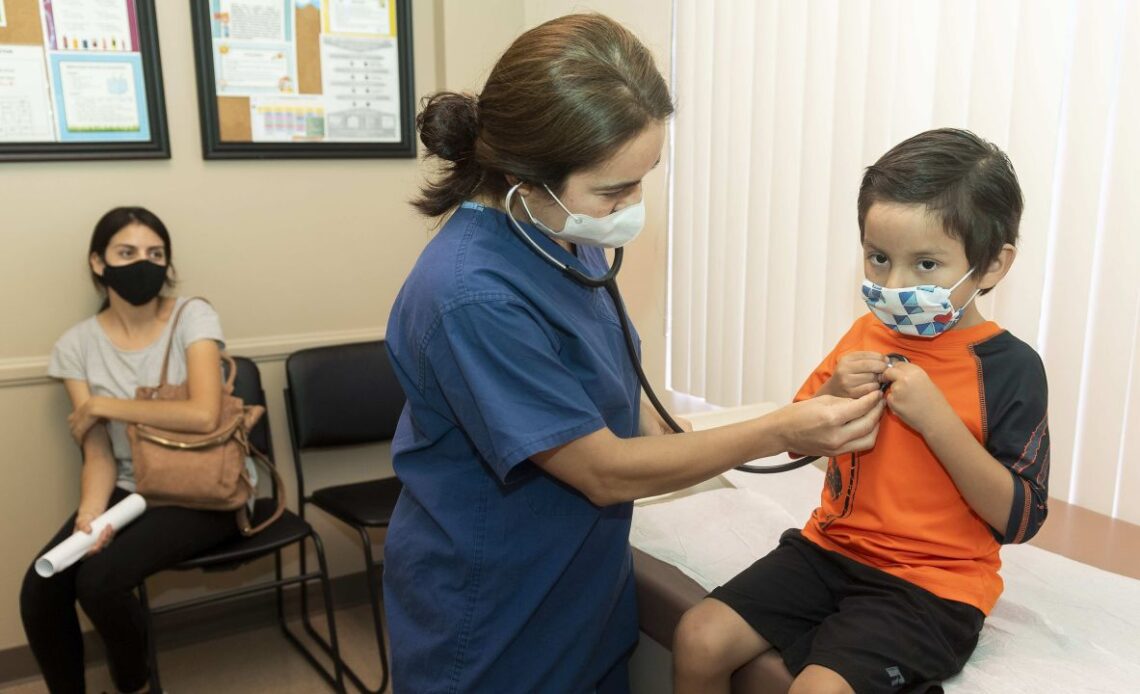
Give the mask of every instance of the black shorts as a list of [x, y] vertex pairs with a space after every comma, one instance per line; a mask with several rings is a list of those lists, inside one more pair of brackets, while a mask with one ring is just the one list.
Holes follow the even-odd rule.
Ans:
[[796, 675], [811, 663], [838, 672], [857, 693], [941, 691], [940, 682], [960, 671], [975, 648], [985, 615], [974, 606], [941, 598], [913, 584], [820, 547], [802, 537], [798, 528], [785, 531], [777, 548], [709, 595], [732, 608], [780, 653], [791, 674]]

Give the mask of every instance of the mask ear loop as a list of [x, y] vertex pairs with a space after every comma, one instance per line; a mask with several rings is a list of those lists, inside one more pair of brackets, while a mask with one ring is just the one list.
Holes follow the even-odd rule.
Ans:
[[545, 183], [543, 186], [546, 191], [559, 206], [568, 215], [568, 219], [573, 218], [577, 222], [579, 216], [571, 212], [551, 190]]
[[[981, 292], [980, 286], [961, 307], [956, 309], [956, 317], [961, 315], [961, 314], [974, 300]], [[951, 293], [968, 278], [973, 275], [976, 268], [972, 266], [969, 271], [957, 282], [948, 290], [948, 294]], [[949, 302], [949, 295], [947, 299]]]

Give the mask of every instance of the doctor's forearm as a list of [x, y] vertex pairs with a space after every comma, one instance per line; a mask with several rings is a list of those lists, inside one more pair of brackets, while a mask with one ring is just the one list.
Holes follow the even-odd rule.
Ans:
[[778, 432], [777, 417], [766, 417], [710, 430], [672, 435], [620, 439], [607, 429], [599, 430], [555, 451], [534, 457], [542, 468], [585, 494], [593, 503], [602, 506], [673, 491], [689, 487], [747, 461], [786, 451], [786, 446]]

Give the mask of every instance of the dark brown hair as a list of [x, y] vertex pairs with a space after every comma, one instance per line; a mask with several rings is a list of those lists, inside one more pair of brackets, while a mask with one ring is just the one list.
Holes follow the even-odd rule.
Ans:
[[966, 130], [945, 128], [923, 132], [896, 145], [865, 171], [858, 197], [858, 221], [862, 240], [867, 212], [876, 201], [923, 205], [936, 216], [947, 234], [962, 241], [969, 264], [982, 274], [998, 256], [1004, 244], [1016, 244], [1023, 205], [1022, 193], [1013, 166], [1007, 155], [994, 145]]
[[[154, 214], [144, 207], [117, 207], [110, 210], [101, 217], [96, 224], [90, 240], [88, 258], [93, 254], [97, 255], [106, 262], [106, 251], [112, 238], [125, 227], [137, 223], [154, 231], [161, 239], [164, 247], [166, 263], [169, 268], [165, 285], [172, 288], [175, 284], [173, 258], [170, 235], [163, 222]], [[105, 289], [100, 277], [90, 270], [92, 281], [98, 291], [105, 294]], [[105, 299], [100, 310], [106, 309], [110, 301]]]
[[413, 205], [426, 216], [439, 217], [476, 194], [501, 199], [508, 189], [507, 174], [533, 184], [546, 184], [558, 194], [568, 174], [600, 164], [653, 122], [666, 119], [674, 111], [668, 88], [649, 52], [633, 34], [612, 19], [599, 14], [576, 14], [554, 19], [524, 33], [500, 57], [479, 96], [443, 91], [425, 98], [416, 124], [427, 153], [447, 162], [438, 178], [427, 181]]

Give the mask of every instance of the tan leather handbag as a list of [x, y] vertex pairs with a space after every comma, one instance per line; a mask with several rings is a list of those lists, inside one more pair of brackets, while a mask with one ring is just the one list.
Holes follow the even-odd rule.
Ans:
[[[221, 412], [217, 429], [205, 435], [179, 432], [141, 424], [128, 424], [127, 433], [131, 448], [137, 492], [153, 505], [174, 505], [203, 510], [235, 510], [241, 532], [247, 536], [255, 534], [271, 524], [282, 515], [286, 502], [284, 485], [274, 465], [250, 443], [249, 432], [265, 413], [265, 408], [259, 405], [248, 406], [232, 392], [237, 369], [232, 357], [223, 352], [222, 360], [228, 367], [228, 375], [223, 388]], [[277, 490], [277, 507], [270, 517], [256, 526], [251, 526], [247, 503], [257, 494], [244, 464], [248, 456], [270, 473]], [[187, 400], [189, 396], [187, 384], [171, 385], [167, 381], [170, 355], [182, 310], [193, 300], [206, 300], [196, 297], [184, 303], [173, 318], [158, 387], [140, 386], [136, 392], [136, 400], [159, 401]]]

